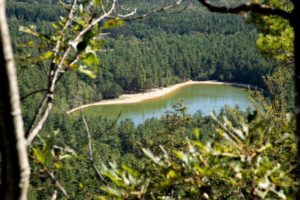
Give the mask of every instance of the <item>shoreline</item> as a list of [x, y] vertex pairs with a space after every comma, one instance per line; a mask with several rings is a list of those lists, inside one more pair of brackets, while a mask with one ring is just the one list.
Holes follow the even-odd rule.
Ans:
[[65, 113], [70, 114], [79, 110], [90, 107], [94, 106], [105, 105], [128, 104], [137, 103], [148, 100], [161, 97], [170, 93], [180, 88], [188, 85], [203, 84], [225, 85], [229, 85], [237, 87], [248, 88], [253, 88], [253, 86], [246, 84], [234, 83], [226, 82], [212, 81], [214, 80], [206, 81], [194, 81], [190, 80], [185, 82], [176, 84], [168, 87], [151, 89], [150, 91], [144, 93], [130, 94], [124, 94], [122, 95], [118, 98], [113, 99], [103, 100], [96, 102], [82, 105], [78, 107], [71, 109]]

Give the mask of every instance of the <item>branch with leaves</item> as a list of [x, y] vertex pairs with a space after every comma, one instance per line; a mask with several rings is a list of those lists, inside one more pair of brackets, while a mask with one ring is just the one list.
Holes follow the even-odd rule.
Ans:
[[286, 19], [291, 20], [292, 16], [292, 14], [281, 9], [271, 7], [267, 5], [263, 4], [256, 3], [252, 3], [248, 2], [249, 3], [242, 4], [236, 7], [235, 7], [217, 6], [213, 5], [210, 1], [206, 0], [198, 0], [198, 1], [212, 12], [225, 13], [240, 14], [246, 12], [250, 12], [259, 13], [265, 15], [275, 15], [280, 16]]
[[[74, 150], [67, 147], [61, 147], [53, 144], [54, 140], [58, 133], [58, 132], [50, 136], [44, 137], [39, 137], [39, 142], [36, 142], [32, 148], [31, 147], [30, 157], [33, 162], [37, 163], [39, 167], [37, 171], [33, 170], [33, 174], [41, 175], [45, 177], [45, 176], [51, 178], [53, 181], [53, 183], [60, 193], [66, 197], [67, 199], [71, 199], [71, 195], [64, 186], [57, 176], [58, 176], [60, 170], [64, 169], [69, 159], [77, 159], [78, 157], [77, 153]], [[57, 195], [52, 194], [57, 197]], [[58, 192], [53, 192], [56, 193]]]
[[[83, 38], [96, 24], [110, 15], [115, 8], [115, 2], [114, 0], [109, 11], [101, 14], [98, 18], [84, 22], [86, 27], [79, 31], [74, 30], [74, 26], [73, 29], [75, 36], [74, 41], [66, 40], [66, 33], [67, 29], [71, 28], [71, 23], [73, 23], [75, 18], [74, 13], [79, 11], [78, 9], [77, 0], [74, 0], [67, 19], [61, 21], [61, 23], [65, 22], [61, 31], [58, 26], [57, 28], [56, 37], [54, 37], [54, 41], [47, 41], [45, 42], [50, 43], [56, 42], [54, 47], [52, 51], [48, 51], [42, 56], [52, 58], [51, 62], [47, 92], [38, 109], [36, 113], [29, 129], [27, 132], [27, 141], [29, 145], [41, 130], [49, 115], [52, 108], [54, 95], [56, 84], [60, 76], [62, 76], [64, 72], [71, 69], [77, 63], [73, 61], [78, 61], [77, 57], [83, 54], [83, 52], [88, 45], [88, 44], [82, 49], [80, 51], [76, 48], [80, 41], [88, 43], [93, 38], [91, 37], [85, 42], [86, 38]], [[72, 47], [74, 47], [76, 55], [74, 60], [73, 58], [72, 61], [73, 62], [67, 61], [72, 55]], [[36, 31], [28, 28], [22, 28], [22, 30], [28, 33], [34, 34]], [[96, 58], [95, 52], [92, 52], [95, 60], [95, 56]], [[86, 18], [87, 21], [90, 18]], [[39, 35], [41, 34], [35, 34], [35, 35]], [[59, 52], [63, 52], [62, 54]], [[75, 40], [75, 47], [74, 45]], [[91, 73], [90, 71], [87, 72]]]
[[[194, 132], [194, 139], [186, 139], [184, 148], [172, 150], [167, 147], [160, 146], [161, 150], [160, 154], [154, 152], [148, 148], [142, 148], [143, 153], [148, 160], [147, 164], [140, 169], [128, 166], [124, 164], [119, 166], [113, 162], [106, 165], [102, 165], [101, 172], [112, 183], [100, 188], [106, 193], [104, 198], [129, 199], [157, 199], [162, 196], [166, 198], [181, 199], [218, 199], [234, 197], [240, 199], [288, 199], [291, 195], [289, 188], [293, 188], [296, 184], [293, 179], [293, 174], [291, 173], [295, 168], [295, 166], [286, 167], [281, 165], [279, 161], [271, 158], [268, 151], [274, 147], [265, 137], [279, 129], [270, 124], [268, 129], [263, 129], [264, 125], [270, 121], [269, 119], [259, 113], [250, 121], [244, 116], [239, 115], [236, 117], [234, 111], [227, 108], [225, 115], [213, 116], [215, 131], [209, 133], [218, 136], [207, 141], [203, 140], [205, 133], [201, 133], [197, 128]], [[229, 192], [219, 189], [227, 186], [230, 192], [225, 195], [221, 192]], [[288, 140], [282, 138], [283, 143], [288, 144]]]
[[[229, 13], [238, 14], [251, 11], [251, 12], [261, 14], [259, 15], [265, 16], [269, 15], [278, 16], [288, 20], [293, 28], [294, 34], [294, 56], [293, 54], [294, 62], [294, 73], [295, 95], [295, 110], [294, 108], [296, 119], [296, 126], [295, 135], [297, 138], [297, 142], [298, 156], [297, 154], [298, 165], [300, 165], [300, 58], [300, 25], [297, 19], [300, 12], [300, 5], [299, 1], [295, 0], [288, 1], [288, 3], [292, 5], [293, 10], [291, 12], [287, 12], [286, 10], [278, 8], [274, 8], [264, 4], [254, 3], [248, 3], [232, 8], [224, 7], [220, 7], [213, 5], [210, 1], [206, 0], [197, 0], [212, 12], [223, 13]], [[300, 174], [299, 169], [296, 173], [299, 182], [300, 178]], [[300, 196], [300, 190], [298, 187], [298, 192], [296, 196], [299, 200]]]
[[[50, 61], [50, 65], [48, 79], [48, 84], [45, 95], [38, 108], [26, 133], [27, 142], [29, 146], [36, 137], [43, 127], [51, 112], [57, 83], [67, 71], [77, 71], [93, 78], [96, 76], [95, 72], [99, 66], [99, 60], [97, 53], [101, 51], [105, 40], [101, 37], [101, 33], [105, 30], [121, 25], [127, 20], [133, 20], [145, 18], [155, 13], [162, 12], [172, 9], [180, 5], [182, 1], [178, 0], [175, 4], [155, 9], [141, 16], [133, 17], [137, 12], [137, 8], [125, 14], [119, 14], [116, 10], [116, 0], [112, 0], [110, 3], [106, 3], [95, 1], [91, 4], [85, 5], [78, 1], [74, 0], [70, 5], [63, 3], [63, 5], [69, 13], [66, 18], [61, 17], [61, 20], [53, 25], [55, 32], [51, 37], [44, 34], [37, 32], [35, 27], [21, 27], [20, 30], [24, 32], [33, 35], [45, 44], [43, 45], [53, 50], [46, 50], [39, 58], [41, 62], [45, 62]], [[36, 92], [28, 94], [30, 95], [36, 94]]]

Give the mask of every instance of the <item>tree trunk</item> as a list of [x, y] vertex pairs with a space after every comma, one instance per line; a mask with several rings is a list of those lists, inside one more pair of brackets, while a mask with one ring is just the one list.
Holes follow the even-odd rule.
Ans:
[[2, 166], [1, 194], [0, 199], [10, 200], [14, 200], [18, 199], [23, 200], [27, 199], [27, 192], [29, 184], [29, 179], [30, 171], [26, 149], [26, 141], [24, 136], [23, 123], [21, 113], [19, 95], [16, 73], [9, 33], [5, 12], [5, 0], [0, 0], [0, 138]]
[[[297, 175], [298, 183], [300, 182], [300, 130], [300, 31], [299, 27], [300, 25], [298, 20], [297, 19], [297, 12], [299, 15], [300, 11], [300, 4], [299, 0], [295, 0], [296, 1], [293, 1], [294, 5], [293, 18], [291, 19], [291, 23], [294, 29], [295, 37], [294, 43], [295, 63], [295, 72], [294, 76], [295, 82], [295, 103], [296, 123], [296, 130], [297, 150], [297, 155], [298, 167], [296, 177]], [[296, 199], [300, 199], [300, 188], [298, 185], [298, 190], [297, 194]]]

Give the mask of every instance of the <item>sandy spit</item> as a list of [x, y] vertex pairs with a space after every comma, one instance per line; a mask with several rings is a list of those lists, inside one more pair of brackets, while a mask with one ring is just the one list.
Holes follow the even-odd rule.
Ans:
[[185, 82], [173, 85], [168, 87], [151, 89], [150, 91], [142, 93], [132, 94], [124, 94], [119, 97], [120, 98], [106, 100], [102, 100], [98, 102], [82, 105], [80, 106], [67, 111], [67, 114], [70, 114], [84, 108], [101, 105], [106, 105], [125, 104], [129, 104], [136, 103], [151, 99], [157, 98], [168, 94], [180, 88], [188, 85], [197, 84], [206, 84], [225, 85], [229, 85], [246, 88], [251, 88], [251, 86], [246, 84], [232, 83], [227, 82], [211, 81], [194, 81], [190, 80]]

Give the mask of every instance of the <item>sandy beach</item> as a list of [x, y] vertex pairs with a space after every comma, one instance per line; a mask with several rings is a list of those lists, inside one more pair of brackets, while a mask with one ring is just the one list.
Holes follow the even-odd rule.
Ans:
[[192, 80], [173, 85], [168, 87], [162, 88], [156, 88], [151, 90], [147, 92], [134, 94], [124, 94], [119, 97], [120, 98], [106, 100], [102, 100], [98, 102], [83, 105], [72, 109], [66, 112], [69, 114], [88, 107], [102, 105], [126, 104], [129, 104], [136, 103], [151, 99], [157, 98], [168, 94], [180, 88], [188, 85], [197, 84], [207, 84], [230, 85], [240, 87], [249, 88], [250, 86], [245, 84], [233, 83], [224, 82], [212, 81], [190, 81]]

